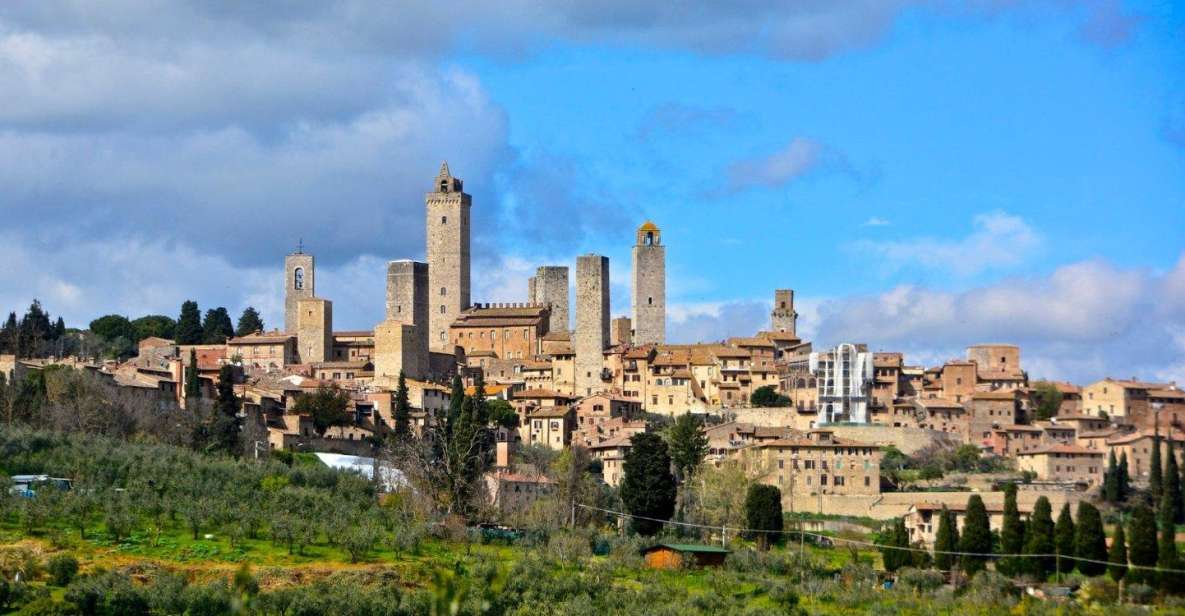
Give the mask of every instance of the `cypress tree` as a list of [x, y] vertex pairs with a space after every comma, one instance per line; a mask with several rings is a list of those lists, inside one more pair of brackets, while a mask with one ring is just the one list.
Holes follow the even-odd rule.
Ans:
[[[1029, 522], [1026, 526], [1025, 554], [1034, 555], [1045, 555], [1054, 554], [1056, 549], [1054, 541], [1054, 527], [1050, 502], [1043, 495], [1035, 503], [1032, 515]], [[1041, 581], [1045, 580], [1053, 570], [1055, 565], [1053, 558], [1047, 556], [1026, 558], [1026, 569], [1034, 577]]]
[[[1005, 554], [1022, 554], [1024, 547], [1024, 524], [1020, 516], [1017, 504], [1017, 486], [1009, 483], [1005, 488], [1003, 520], [1000, 537], [1001, 552]], [[1007, 557], [998, 562], [997, 569], [1006, 575], [1012, 576], [1020, 573], [1023, 569], [1023, 560], [1016, 557]]]
[[246, 336], [258, 331], [264, 331], [264, 324], [258, 311], [253, 306], [249, 306], [243, 310], [238, 322], [235, 331], [235, 337], [241, 337]]
[[901, 568], [912, 564], [912, 554], [906, 550], [896, 548], [908, 547], [908, 532], [905, 527], [903, 518], [896, 518], [889, 529], [878, 542], [882, 545], [881, 549], [883, 565], [886, 571], [895, 572]]
[[1170, 439], [1167, 443], [1165, 461], [1165, 469], [1163, 477], [1163, 493], [1162, 497], [1165, 503], [1170, 509], [1171, 517], [1174, 523], [1182, 523], [1185, 512], [1185, 504], [1182, 499], [1182, 487], [1180, 473], [1176, 456]]
[[1117, 525], [1112, 539], [1112, 543], [1108, 553], [1108, 561], [1110, 564], [1107, 569], [1112, 579], [1118, 582], [1122, 581], [1127, 572], [1127, 551], [1125, 534], [1122, 522]]
[[1149, 491], [1153, 498], [1154, 502], [1159, 502], [1163, 493], [1163, 482], [1162, 467], [1163, 461], [1161, 456], [1158, 424], [1156, 424], [1153, 440], [1153, 445], [1150, 459], [1149, 472]]
[[671, 470], [671, 461], [665, 441], [656, 433], [645, 432], [631, 436], [631, 447], [625, 457], [619, 493], [626, 510], [635, 517], [630, 522], [632, 529], [640, 535], [652, 536], [662, 529], [663, 523], [653, 520], [669, 520], [674, 513], [676, 497], [676, 482]]
[[[1160, 538], [1158, 550], [1157, 566], [1162, 569], [1181, 569], [1181, 562], [1175, 539], [1176, 529], [1171, 506], [1167, 498], [1162, 500], [1159, 516], [1160, 530]], [[1158, 575], [1161, 590], [1177, 594], [1183, 590], [1182, 585], [1181, 574], [1161, 570]]]
[[66, 326], [63, 319], [60, 315], [55, 323], [54, 327], [54, 331], [53, 338], [58, 339], [65, 335], [66, 331]]
[[189, 358], [188, 366], [182, 366], [185, 373], [185, 398], [197, 399], [201, 397], [201, 389], [198, 376], [199, 374], [196, 350], [191, 348]]
[[203, 342], [207, 344], [221, 344], [234, 335], [234, 329], [228, 312], [225, 307], [218, 307], [213, 309], [207, 310], [202, 327], [203, 332], [202, 335]]
[[1117, 482], [1119, 501], [1125, 500], [1130, 493], [1130, 488], [1131, 482], [1127, 457], [1125, 451], [1120, 454], [1117, 476]]
[[1083, 560], [1077, 561], [1077, 567], [1084, 575], [1093, 576], [1101, 575], [1106, 569], [1106, 562], [1109, 558], [1106, 546], [1104, 530], [1101, 515], [1098, 509], [1086, 501], [1080, 501], [1078, 505], [1074, 555]]
[[190, 300], [183, 302], [177, 323], [175, 337], [175, 342], [180, 345], [187, 345], [200, 344], [202, 340], [202, 331], [201, 316], [198, 305], [195, 301]]
[[404, 372], [401, 370], [399, 374], [397, 389], [395, 395], [393, 415], [394, 423], [394, 435], [396, 439], [402, 441], [410, 437], [410, 412], [409, 395]]
[[1153, 585], [1157, 580], [1154, 571], [1136, 567], [1155, 567], [1157, 563], [1159, 547], [1157, 537], [1157, 529], [1154, 513], [1148, 506], [1140, 505], [1132, 510], [1127, 535], [1129, 541], [1128, 560], [1132, 567], [1127, 575], [1129, 581]]
[[1055, 552], [1060, 558], [1055, 559], [1055, 563], [1058, 574], [1067, 573], [1073, 571], [1075, 567], [1075, 561], [1069, 558], [1075, 556], [1075, 542], [1076, 532], [1075, 525], [1071, 516], [1071, 511], [1068, 503], [1064, 503], [1057, 519], [1054, 531]]
[[[756, 531], [755, 535], [760, 551], [768, 550], [770, 544], [778, 542], [784, 524], [781, 503], [781, 491], [775, 486], [755, 483], [750, 485], [746, 497], [745, 503], [746, 523], [747, 527]], [[898, 555], [894, 565], [900, 568], [902, 560]], [[889, 571], [890, 562], [886, 554], [885, 566]], [[900, 529], [904, 532], [903, 522]], [[908, 555], [908, 552], [900, 552]], [[906, 543], [909, 538], [905, 537]]]
[[992, 550], [992, 537], [987, 513], [982, 498], [977, 494], [973, 494], [968, 501], [965, 515], [963, 532], [960, 542], [960, 551], [968, 554], [960, 557], [962, 568], [969, 577], [984, 569], [988, 557], [980, 554], [990, 554]]
[[1119, 470], [1114, 448], [1109, 451], [1108, 464], [1106, 469], [1103, 487], [1103, 497], [1106, 502], [1115, 503], [1119, 501], [1119, 483], [1118, 474]]
[[234, 370], [230, 365], [225, 365], [220, 368], [215, 405], [216, 414], [214, 418], [212, 433], [214, 440], [212, 445], [228, 453], [237, 453], [240, 449], [240, 424], [238, 416], [239, 408], [239, 401], [234, 392]]
[[953, 512], [949, 511], [944, 505], [939, 515], [938, 527], [935, 541], [933, 563], [936, 569], [943, 571], [952, 571], [957, 563], [957, 556], [946, 552], [959, 552], [959, 540], [956, 522]]

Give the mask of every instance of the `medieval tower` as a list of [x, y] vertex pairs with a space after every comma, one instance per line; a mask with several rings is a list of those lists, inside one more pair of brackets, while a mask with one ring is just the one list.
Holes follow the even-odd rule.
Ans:
[[632, 249], [632, 264], [633, 268], [632, 291], [633, 308], [632, 312], [633, 340], [634, 344], [663, 344], [665, 340], [665, 248], [661, 243], [661, 233], [658, 227], [648, 220], [637, 231], [635, 244]]
[[[397, 377], [401, 370], [410, 378], [421, 379], [426, 378], [428, 371], [429, 327], [429, 267], [427, 263], [410, 260], [389, 261], [387, 273], [386, 321], [375, 331], [376, 356], [375, 375]], [[392, 341], [392, 337], [380, 334], [380, 330], [385, 333], [396, 332], [399, 339], [399, 348], [393, 352], [379, 352], [379, 348]], [[407, 344], [403, 344], [404, 333], [402, 326], [410, 327]], [[388, 361], [396, 358], [400, 361], [393, 363]]]
[[569, 320], [569, 268], [565, 266], [542, 266], [537, 269], [536, 275], [530, 279], [530, 302], [547, 307], [550, 309], [549, 332], [568, 332], [571, 326]]
[[609, 283], [609, 258], [604, 256], [590, 254], [577, 257], [576, 276], [576, 324], [573, 339], [573, 349], [575, 353], [575, 387], [577, 396], [584, 396], [596, 393], [602, 389], [603, 352], [609, 340], [609, 316], [610, 306]]
[[462, 180], [452, 176], [446, 161], [435, 180], [433, 191], [426, 195], [426, 253], [429, 270], [429, 343], [432, 350], [451, 353], [452, 347], [448, 338], [448, 327], [462, 312], [470, 307], [470, 218], [471, 196], [463, 192]]
[[771, 323], [773, 331], [787, 333], [792, 335], [796, 335], [796, 321], [798, 315], [794, 308], [794, 291], [790, 289], [779, 289], [775, 291], [774, 306], [771, 316]]
[[301, 247], [296, 252], [285, 256], [285, 271], [284, 296], [285, 310], [284, 331], [288, 333], [296, 333], [298, 317], [298, 302], [302, 299], [307, 299], [315, 296], [315, 267], [313, 255], [304, 253]]

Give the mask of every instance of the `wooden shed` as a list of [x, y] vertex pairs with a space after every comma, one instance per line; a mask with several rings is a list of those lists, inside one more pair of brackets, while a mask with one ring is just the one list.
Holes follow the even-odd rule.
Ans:
[[654, 569], [676, 569], [684, 566], [711, 567], [721, 566], [730, 550], [721, 547], [693, 544], [660, 543], [642, 550], [647, 567]]

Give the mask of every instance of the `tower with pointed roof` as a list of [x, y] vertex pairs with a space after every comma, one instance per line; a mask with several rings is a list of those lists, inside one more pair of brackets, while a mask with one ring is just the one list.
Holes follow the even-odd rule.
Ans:
[[429, 293], [429, 345], [432, 350], [451, 353], [453, 349], [448, 336], [448, 327], [462, 312], [470, 307], [470, 219], [471, 197], [463, 191], [462, 180], [451, 175], [447, 162], [443, 162], [434, 181], [433, 190], [426, 195], [426, 254], [428, 265]]
[[635, 244], [632, 249], [632, 307], [633, 343], [639, 345], [665, 343], [665, 247], [661, 242], [661, 231], [653, 222], [647, 221], [637, 229]]

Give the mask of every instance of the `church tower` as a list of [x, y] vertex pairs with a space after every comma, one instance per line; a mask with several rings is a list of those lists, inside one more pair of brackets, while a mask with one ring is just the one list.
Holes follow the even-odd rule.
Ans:
[[794, 291], [790, 289], [776, 289], [775, 293], [774, 308], [771, 314], [771, 323], [773, 331], [796, 335], [796, 323], [798, 315], [794, 307]]
[[658, 227], [648, 220], [637, 231], [635, 244], [632, 250], [633, 277], [632, 282], [632, 303], [633, 344], [640, 345], [665, 343], [665, 248], [661, 243], [661, 232]]
[[288, 333], [296, 333], [298, 325], [298, 301], [315, 297], [315, 282], [314, 259], [313, 255], [303, 253], [303, 246], [299, 246], [297, 251], [285, 257], [285, 281], [284, 285], [285, 311], [284, 331]]
[[426, 194], [426, 254], [429, 272], [429, 346], [433, 351], [451, 352], [453, 348], [449, 341], [448, 328], [461, 312], [470, 307], [470, 218], [471, 196], [463, 192], [462, 180], [451, 175], [448, 165], [444, 161], [434, 182], [433, 191]]

